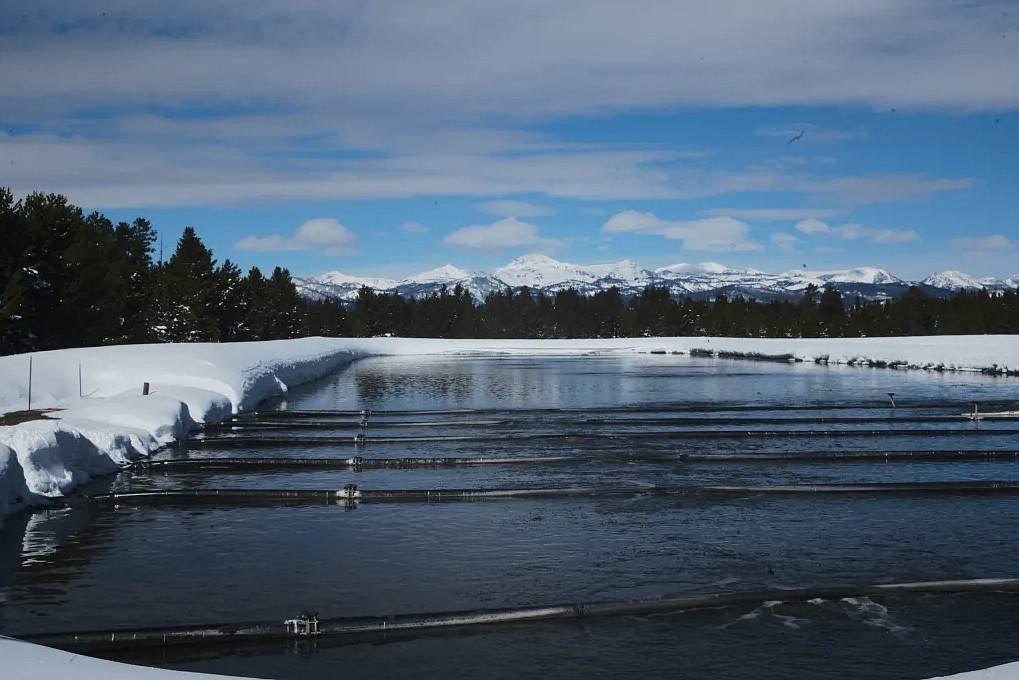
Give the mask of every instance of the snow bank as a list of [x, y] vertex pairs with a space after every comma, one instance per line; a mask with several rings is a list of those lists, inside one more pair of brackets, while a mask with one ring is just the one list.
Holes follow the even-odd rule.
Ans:
[[[288, 386], [321, 376], [365, 353], [335, 340], [312, 338], [299, 340], [234, 344], [151, 345], [73, 349], [32, 354], [32, 408], [60, 408], [48, 418], [0, 428], [0, 522], [9, 513], [52, 496], [61, 495], [99, 475], [111, 473], [127, 462], [183, 437], [199, 423], [216, 421], [250, 408], [267, 397], [285, 393]], [[0, 413], [27, 408], [29, 355], [0, 357]], [[142, 384], [148, 382], [150, 395], [142, 396]]]
[[[307, 338], [298, 340], [224, 344], [208, 343], [117, 346], [73, 349], [0, 357], [0, 413], [27, 408], [28, 402], [29, 358], [32, 362], [32, 408], [62, 408], [93, 399], [126, 394], [140, 395], [145, 382], [150, 383], [150, 393], [177, 398], [186, 393], [181, 388], [204, 390], [225, 397], [235, 410], [242, 410], [265, 398], [279, 393], [285, 386], [322, 374], [343, 362], [355, 358], [355, 352], [338, 339]], [[197, 421], [206, 414], [191, 412]]]
[[0, 525], [2, 525], [3, 517], [28, 505], [31, 500], [31, 496], [25, 481], [24, 472], [14, 451], [5, 445], [0, 444]]
[[1019, 372], [1019, 335], [995, 335], [991, 336], [951, 336], [872, 338], [780, 338], [714, 338], [698, 337], [568, 340], [429, 340], [394, 338], [354, 339], [347, 341], [367, 352], [393, 354], [476, 353], [579, 354], [630, 351], [645, 352], [656, 351], [688, 353], [697, 350], [734, 356], [788, 357], [805, 362], [890, 366], [939, 370], [982, 371], [999, 373]]

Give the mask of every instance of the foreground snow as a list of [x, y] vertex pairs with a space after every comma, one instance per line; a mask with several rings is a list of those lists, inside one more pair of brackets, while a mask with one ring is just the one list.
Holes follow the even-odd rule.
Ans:
[[[371, 355], [484, 354], [573, 355], [616, 353], [708, 351], [728, 355], [784, 357], [808, 362], [875, 365], [934, 370], [1019, 372], [1019, 336], [945, 336], [916, 338], [816, 339], [657, 338], [594, 340], [439, 340], [388, 338], [356, 339], [311, 338], [285, 341], [233, 344], [156, 345], [86, 348], [32, 354], [32, 408], [60, 408], [48, 418], [0, 428], [0, 523], [7, 514], [65, 493], [96, 476], [116, 471], [120, 465], [185, 436], [196, 424], [220, 420], [286, 391], [288, 386], [324, 375], [360, 357]], [[135, 680], [221, 677], [156, 670], [100, 661], [0, 638], [0, 654], [5, 670], [14, 669], [14, 677], [53, 678], [131, 678]], [[0, 414], [25, 409], [28, 404], [29, 355], [0, 357]], [[951, 677], [961, 680], [1019, 680], [1019, 663]], [[142, 383], [150, 384], [150, 395], [142, 396]]]
[[135, 666], [87, 657], [23, 642], [0, 636], [0, 654], [6, 678], [30, 678], [34, 680], [237, 680], [228, 676], [201, 674]]
[[950, 676], [943, 676], [943, 678], [934, 678], [930, 680], [1014, 680], [1019, 679], [1019, 662], [1015, 662], [986, 669], [962, 673]]
[[[39, 680], [129, 680], [239, 680], [230, 676], [213, 675], [135, 666], [87, 657], [23, 642], [0, 636], [0, 653], [6, 677]], [[941, 676], [930, 680], [1019, 680], [1019, 661], [982, 670], [967, 672], [950, 676]]]

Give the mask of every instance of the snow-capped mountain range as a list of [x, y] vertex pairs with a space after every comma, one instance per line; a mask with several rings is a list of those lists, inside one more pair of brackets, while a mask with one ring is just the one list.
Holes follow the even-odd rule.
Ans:
[[494, 290], [525, 287], [548, 294], [571, 288], [588, 295], [616, 286], [624, 296], [637, 294], [650, 284], [667, 287], [674, 296], [713, 297], [720, 293], [750, 296], [762, 301], [798, 298], [810, 283], [820, 287], [831, 284], [845, 296], [874, 300], [899, 297], [910, 285], [917, 285], [932, 295], [946, 295], [962, 289], [998, 292], [1019, 288], [1019, 273], [1006, 279], [978, 278], [953, 270], [939, 272], [921, 281], [902, 280], [883, 269], [871, 267], [829, 271], [790, 270], [776, 275], [752, 269], [732, 269], [714, 262], [696, 264], [680, 263], [653, 270], [645, 269], [630, 260], [604, 264], [578, 265], [558, 261], [545, 255], [533, 254], [520, 257], [500, 268], [490, 271], [469, 271], [448, 265], [399, 280], [348, 276], [339, 272], [331, 272], [314, 277], [293, 279], [301, 294], [312, 299], [355, 300], [362, 285], [377, 291], [422, 296], [438, 292], [444, 284], [451, 291], [458, 283], [468, 289], [478, 301]]

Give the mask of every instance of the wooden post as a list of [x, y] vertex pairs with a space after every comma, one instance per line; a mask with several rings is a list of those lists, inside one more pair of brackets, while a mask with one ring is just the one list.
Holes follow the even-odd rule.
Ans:
[[149, 395], [150, 387], [149, 382], [144, 382], [143, 384], [142, 395], [145, 396]]
[[82, 398], [82, 368], [80, 362], [79, 365], [78, 369], [79, 387], [79, 398]]

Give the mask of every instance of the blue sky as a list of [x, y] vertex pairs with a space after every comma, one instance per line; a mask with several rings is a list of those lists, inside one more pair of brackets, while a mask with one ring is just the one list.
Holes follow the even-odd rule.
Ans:
[[399, 278], [449, 262], [466, 269], [495, 267], [530, 251], [577, 263], [631, 259], [646, 267], [709, 261], [770, 271], [881, 266], [910, 279], [951, 268], [1001, 277], [1019, 272], [1019, 10], [1014, 3], [937, 0], [652, 2], [548, 1], [321, 2], [310, 0], [169, 0], [146, 7], [130, 0], [95, 3], [41, 0], [0, 16], [0, 181], [20, 195], [36, 190], [62, 192], [80, 206], [123, 220], [146, 215], [164, 236], [168, 253], [185, 225], [193, 225], [219, 258], [266, 268], [279, 264], [302, 276], [329, 271]]

